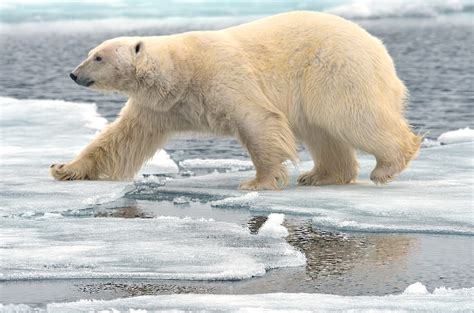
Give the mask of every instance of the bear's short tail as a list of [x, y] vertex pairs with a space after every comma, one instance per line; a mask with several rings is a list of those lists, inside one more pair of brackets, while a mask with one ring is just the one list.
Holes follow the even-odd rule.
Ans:
[[412, 160], [417, 156], [421, 147], [421, 144], [423, 139], [423, 135], [416, 134], [410, 131], [410, 135], [404, 146], [403, 152], [405, 160], [407, 167], [411, 160]]

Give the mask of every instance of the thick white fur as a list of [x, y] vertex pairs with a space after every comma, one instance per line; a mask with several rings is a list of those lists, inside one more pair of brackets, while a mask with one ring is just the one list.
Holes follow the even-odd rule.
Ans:
[[[185, 131], [204, 132], [237, 137], [248, 151], [256, 168], [256, 179], [241, 184], [242, 189], [275, 189], [287, 184], [287, 171], [282, 162], [297, 159], [295, 139], [303, 140], [315, 160], [314, 169], [300, 176], [298, 182], [303, 185], [346, 184], [354, 181], [359, 173], [354, 150], [361, 150], [374, 155], [378, 163], [370, 178], [377, 183], [385, 183], [404, 169], [419, 150], [420, 138], [412, 133], [403, 115], [406, 89], [397, 76], [394, 65], [383, 44], [356, 24], [332, 15], [312, 12], [291, 12], [266, 18], [250, 23], [218, 31], [191, 32], [169, 36], [149, 37], [125, 37], [108, 40], [90, 52], [88, 57], [75, 71], [78, 77], [94, 80], [93, 88], [122, 91], [130, 97], [117, 120], [110, 125], [73, 161], [64, 165], [52, 165], [51, 174], [57, 179], [118, 179], [131, 178], [165, 141], [172, 134]], [[103, 58], [102, 62], [94, 61], [98, 54]]]

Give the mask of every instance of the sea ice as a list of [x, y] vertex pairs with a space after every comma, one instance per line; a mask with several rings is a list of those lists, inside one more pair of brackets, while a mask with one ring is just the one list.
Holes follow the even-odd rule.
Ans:
[[[440, 288], [431, 293], [427, 292], [421, 293], [406, 293], [383, 296], [342, 296], [327, 294], [293, 293], [277, 293], [246, 295], [185, 294], [149, 296], [144, 296], [111, 300], [84, 300], [68, 303], [54, 303], [48, 304], [46, 310], [39, 309], [34, 312], [43, 312], [47, 310], [48, 313], [65, 312], [106, 312], [110, 313], [118, 311], [123, 312], [133, 312], [130, 310], [144, 310], [141, 312], [205, 312], [323, 312], [349, 312], [353, 313], [372, 312], [441, 312], [445, 313], [452, 312], [472, 312], [474, 292], [474, 288], [469, 288], [454, 290]], [[32, 308], [25, 305], [0, 305], [0, 312], [32, 312]]]
[[[48, 172], [50, 163], [59, 163], [69, 161], [86, 145], [90, 142], [100, 129], [106, 125], [106, 120], [97, 113], [95, 104], [68, 102], [57, 100], [20, 100], [12, 98], [0, 97], [0, 149], [0, 216], [42, 214], [46, 212], [75, 210], [114, 200], [124, 195], [126, 191], [133, 187], [133, 182], [88, 181], [56, 182], [49, 176]], [[177, 173], [177, 166], [169, 157], [165, 151], [161, 149], [142, 171], [142, 173]]]
[[240, 171], [249, 170], [254, 168], [253, 163], [249, 160], [227, 159], [189, 159], [179, 162], [180, 166], [187, 169], [224, 169], [230, 171]]
[[244, 195], [235, 197], [228, 197], [220, 200], [216, 200], [211, 202], [210, 203], [211, 206], [216, 207], [235, 208], [248, 207], [255, 203], [259, 196], [258, 192], [251, 192]]
[[[295, 186], [298, 171], [290, 169], [292, 185], [282, 191], [260, 191], [257, 198], [250, 206], [250, 210], [257, 212], [271, 212], [312, 216], [315, 227], [324, 227], [347, 231], [384, 232], [415, 232], [474, 235], [474, 217], [473, 213], [474, 176], [473, 163], [474, 143], [468, 142], [427, 148], [423, 148], [420, 154], [396, 180], [384, 186], [376, 186], [367, 178], [375, 164], [372, 156], [364, 155], [359, 156], [361, 171], [358, 183], [342, 186], [301, 187]], [[183, 192], [225, 197], [235, 206], [247, 201], [245, 194], [237, 190], [240, 181], [254, 177], [254, 171], [231, 173], [216, 173], [184, 179], [172, 180], [158, 190], [169, 192]], [[307, 161], [300, 164], [301, 171], [309, 170], [313, 163]]]
[[249, 234], [248, 229], [236, 224], [211, 220], [170, 217], [160, 217], [148, 219], [96, 218], [60, 218], [56, 216], [52, 219], [22, 218], [0, 218], [0, 244], [1, 273], [0, 280], [104, 278], [205, 280], [239, 280], [264, 275], [268, 269], [305, 265], [305, 257], [282, 239]]

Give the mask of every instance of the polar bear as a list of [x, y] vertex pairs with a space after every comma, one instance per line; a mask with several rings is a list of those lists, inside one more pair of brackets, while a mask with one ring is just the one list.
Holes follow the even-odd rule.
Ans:
[[91, 88], [118, 91], [128, 95], [129, 99], [118, 118], [105, 129], [71, 163], [51, 165], [50, 172], [57, 180], [125, 179], [133, 177], [141, 167], [173, 134], [190, 131], [237, 137], [248, 151], [256, 169], [256, 179], [240, 183], [240, 188], [250, 190], [277, 189], [287, 185], [288, 175], [284, 160], [298, 161], [295, 140], [302, 140], [314, 159], [314, 168], [297, 178], [300, 185], [350, 184], [356, 180], [358, 173], [357, 150], [374, 155], [377, 163], [370, 177], [377, 184], [386, 183], [403, 170], [417, 153], [420, 146], [420, 137], [414, 134], [403, 115], [407, 90], [397, 74], [392, 60], [381, 41], [374, 37], [354, 23], [330, 14], [300, 11], [276, 15], [238, 26], [216, 31], [196, 31], [167, 36], [145, 37], [123, 37], [107, 40], [89, 52], [88, 57], [69, 75], [77, 84]]

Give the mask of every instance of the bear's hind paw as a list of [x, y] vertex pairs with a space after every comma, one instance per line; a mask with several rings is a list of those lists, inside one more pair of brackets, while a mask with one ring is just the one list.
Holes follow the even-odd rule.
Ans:
[[239, 189], [244, 190], [280, 190], [280, 187], [279, 187], [276, 179], [262, 180], [254, 179], [252, 180], [244, 181], [240, 184]]
[[303, 186], [317, 186], [332, 185], [336, 185], [349, 184], [355, 181], [355, 177], [352, 175], [343, 175], [339, 178], [334, 175], [327, 174], [325, 175], [317, 173], [313, 170], [304, 173], [298, 177], [297, 181], [298, 185]]

